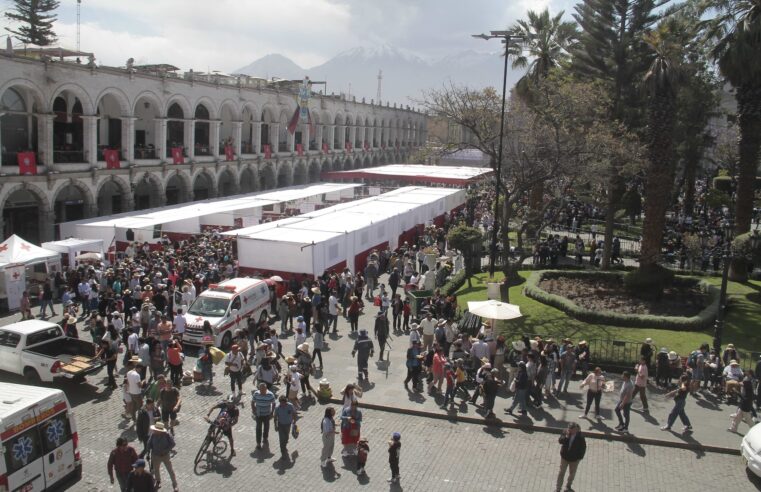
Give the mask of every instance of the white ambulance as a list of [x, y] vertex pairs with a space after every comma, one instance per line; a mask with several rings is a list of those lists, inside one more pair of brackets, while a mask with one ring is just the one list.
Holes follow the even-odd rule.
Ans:
[[0, 382], [0, 451], [3, 455], [0, 461], [0, 492], [15, 491], [27, 492], [48, 490], [56, 487], [70, 477], [81, 478], [82, 467], [76, 423], [68, 400], [61, 390]]
[[270, 301], [270, 292], [268, 284], [264, 280], [252, 278], [233, 278], [218, 284], [212, 284], [195, 299], [184, 316], [186, 321], [186, 327], [183, 342], [197, 345], [201, 344], [204, 336], [203, 327], [205, 321], [209, 322], [213, 332], [214, 344], [227, 352], [232, 344], [233, 334], [236, 329], [247, 327], [249, 318], [258, 322], [267, 318]]

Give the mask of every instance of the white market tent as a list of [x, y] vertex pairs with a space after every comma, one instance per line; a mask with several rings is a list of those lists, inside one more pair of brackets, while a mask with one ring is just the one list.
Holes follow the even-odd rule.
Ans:
[[75, 262], [75, 257], [82, 252], [93, 252], [100, 253], [103, 258], [104, 252], [104, 245], [103, 240], [99, 239], [89, 240], [73, 238], [69, 238], [64, 240], [42, 243], [42, 247], [49, 250], [68, 255], [69, 268], [74, 268]]
[[0, 278], [0, 298], [6, 298], [9, 311], [19, 308], [23, 291], [26, 290], [26, 267], [44, 263], [48, 272], [55, 271], [60, 267], [59, 253], [35, 245], [16, 235], [13, 235], [0, 244], [0, 270], [3, 274]]
[[209, 229], [223, 229], [238, 228], [257, 224], [269, 215], [278, 217], [287, 212], [293, 213], [314, 209], [316, 205], [353, 199], [359, 184], [348, 184], [321, 183], [313, 185], [298, 186], [223, 199], [201, 201], [182, 205], [134, 212], [80, 221], [61, 225], [61, 234], [68, 233], [78, 238], [101, 240], [109, 248], [114, 242], [120, 251], [131, 241], [157, 243], [164, 235], [176, 240], [197, 234]]
[[395, 249], [400, 242], [411, 239], [418, 227], [443, 219], [444, 214], [465, 203], [465, 190], [445, 188], [405, 187], [386, 194], [342, 204], [283, 220], [225, 233], [237, 236], [239, 266], [243, 272], [252, 273], [269, 272], [287, 276], [304, 274], [319, 275], [329, 269], [339, 269], [347, 267], [353, 271], [363, 270], [367, 256], [372, 249], [388, 247]]
[[329, 171], [321, 173], [322, 179], [334, 181], [361, 179], [366, 182], [390, 182], [424, 186], [431, 185], [440, 185], [464, 187], [489, 177], [493, 175], [493, 170], [487, 167], [465, 166], [444, 166], [409, 164], [392, 164], [384, 166], [344, 171]]

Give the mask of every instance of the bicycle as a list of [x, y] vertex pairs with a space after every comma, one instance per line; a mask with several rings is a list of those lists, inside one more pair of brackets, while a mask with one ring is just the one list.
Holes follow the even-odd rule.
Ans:
[[223, 438], [225, 434], [216, 419], [210, 422], [210, 426], [195, 458], [194, 465], [197, 466], [203, 459], [208, 451], [210, 457], [222, 455], [226, 452], [228, 444]]

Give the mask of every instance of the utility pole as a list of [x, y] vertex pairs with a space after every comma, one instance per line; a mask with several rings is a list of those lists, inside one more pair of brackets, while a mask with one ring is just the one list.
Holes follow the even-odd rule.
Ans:
[[80, 48], [81, 44], [80, 45], [81, 33], [81, 24], [80, 20], [81, 14], [81, 0], [77, 0], [76, 13], [77, 22], [76, 39], [76, 48], [77, 52], [80, 52]]
[[376, 100], [378, 105], [382, 104], [381, 103], [382, 91], [382, 70], [379, 70], [377, 77], [378, 82], [377, 85], [377, 89]]

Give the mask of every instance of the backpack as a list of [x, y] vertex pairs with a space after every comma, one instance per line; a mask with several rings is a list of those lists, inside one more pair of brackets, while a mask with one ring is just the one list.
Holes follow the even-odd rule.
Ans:
[[693, 351], [690, 355], [688, 359], [688, 366], [693, 369], [697, 367], [697, 365], [698, 351]]

